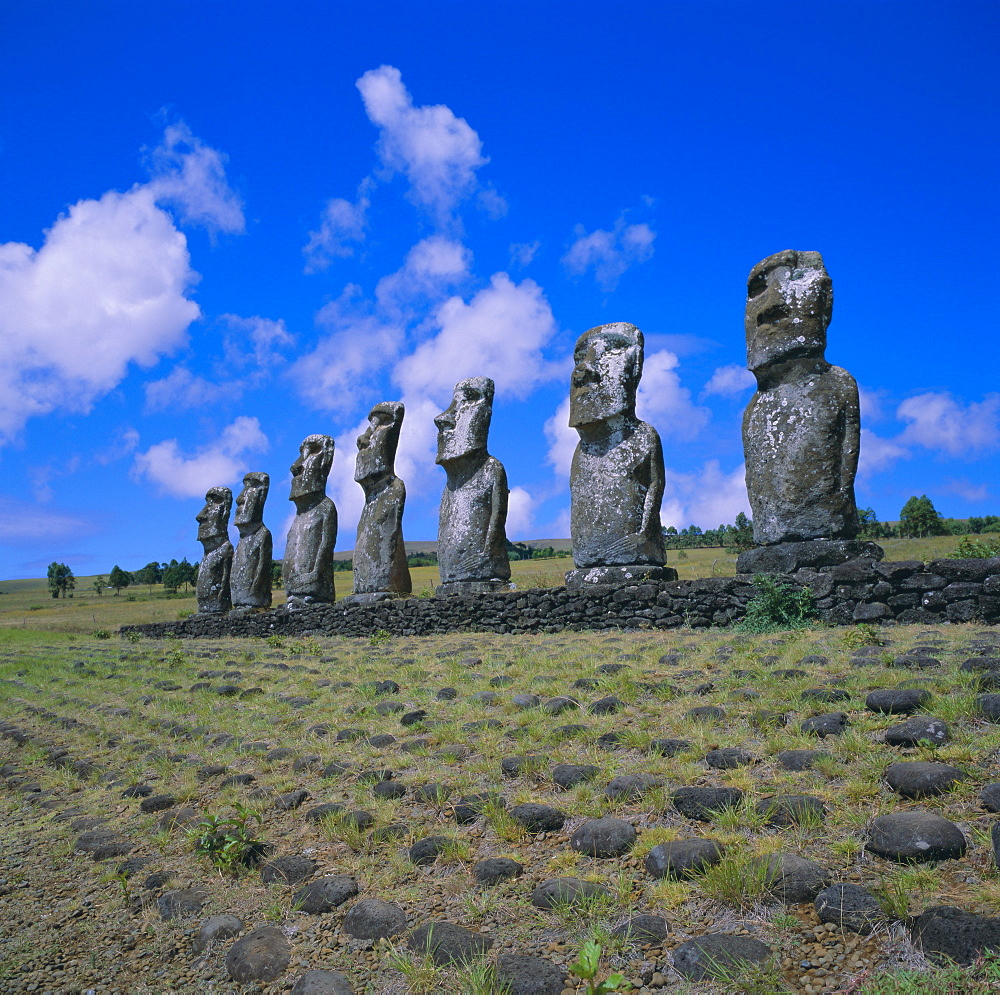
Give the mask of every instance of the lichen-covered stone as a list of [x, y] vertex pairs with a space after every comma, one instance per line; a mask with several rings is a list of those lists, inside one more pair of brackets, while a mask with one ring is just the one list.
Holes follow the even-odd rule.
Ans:
[[295, 504], [295, 516], [287, 536], [283, 564], [283, 580], [289, 607], [297, 608], [317, 604], [332, 603], [335, 599], [333, 557], [337, 534], [337, 509], [325, 493], [328, 476], [333, 463], [335, 444], [330, 436], [314, 434], [305, 438], [301, 444], [299, 456], [290, 469], [292, 475], [290, 498]]
[[205, 551], [199, 566], [196, 587], [196, 594], [199, 613], [215, 614], [229, 611], [232, 606], [230, 580], [234, 551], [228, 535], [228, 527], [232, 504], [232, 492], [228, 487], [216, 486], [207, 491], [205, 505], [196, 517], [198, 524], [198, 539]]
[[233, 557], [231, 579], [232, 604], [234, 608], [268, 608], [272, 602], [271, 574], [272, 564], [272, 535], [263, 523], [263, 511], [269, 488], [269, 474], [253, 470], [243, 477], [243, 489], [236, 499], [237, 510], [234, 522], [241, 534]]

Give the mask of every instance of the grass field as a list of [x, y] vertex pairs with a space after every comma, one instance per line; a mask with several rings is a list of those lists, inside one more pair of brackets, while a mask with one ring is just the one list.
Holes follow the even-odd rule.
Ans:
[[[172, 621], [197, 610], [194, 592], [170, 594], [159, 585], [125, 588], [118, 597], [108, 590], [99, 597], [92, 588], [93, 576], [76, 577], [76, 588], [72, 598], [51, 599], [44, 578], [0, 581], [0, 628], [18, 627], [85, 634], [100, 629], [115, 631], [122, 625]], [[735, 575], [736, 557], [720, 547], [668, 551], [668, 564], [677, 570], [680, 579]], [[566, 571], [572, 568], [572, 560], [568, 556], [512, 562], [512, 581], [520, 588], [561, 586]], [[932, 560], [953, 554], [958, 537], [946, 536], [923, 539], [894, 539], [881, 542], [888, 560]], [[410, 568], [414, 594], [428, 597], [440, 581], [436, 567]], [[336, 578], [339, 598], [351, 593], [351, 573], [338, 571]], [[281, 590], [275, 592], [275, 604], [281, 603]], [[545, 541], [541, 544], [557, 545], [558, 541]]]

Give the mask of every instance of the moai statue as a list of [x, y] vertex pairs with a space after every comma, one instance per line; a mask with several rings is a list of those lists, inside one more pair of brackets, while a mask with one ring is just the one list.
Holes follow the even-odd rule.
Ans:
[[292, 475], [290, 498], [295, 504], [295, 517], [288, 533], [283, 564], [283, 575], [288, 607], [301, 608], [313, 604], [332, 603], [335, 599], [333, 559], [337, 533], [337, 511], [333, 502], [325, 493], [328, 476], [332, 466], [335, 443], [330, 436], [315, 434], [305, 438], [301, 444], [299, 457], [290, 468]]
[[763, 547], [740, 555], [737, 572], [790, 572], [801, 567], [824, 567], [863, 557], [881, 560], [882, 550], [873, 543], [853, 541], [859, 529], [854, 487], [860, 440], [859, 396], [854, 377], [825, 360], [826, 332], [832, 313], [832, 284], [819, 252], [787, 250], [771, 256], [756, 264], [749, 275], [745, 316], [748, 365], [759, 385], [744, 414], [742, 431], [746, 465], [746, 479], [756, 542]]
[[232, 505], [232, 492], [228, 487], [216, 486], [207, 491], [205, 505], [196, 517], [198, 524], [198, 541], [202, 543], [204, 551], [197, 575], [196, 594], [199, 613], [212, 614], [230, 611], [231, 606], [230, 577], [234, 551], [227, 532]]
[[402, 520], [406, 494], [404, 482], [394, 474], [394, 462], [405, 409], [401, 402], [387, 402], [374, 405], [369, 414], [369, 427], [357, 440], [358, 452], [355, 469], [355, 480], [365, 491], [365, 504], [359, 521], [353, 561], [354, 593], [343, 600], [354, 603], [368, 603], [411, 593], [412, 587], [402, 533]]
[[622, 585], [644, 580], [676, 579], [676, 572], [663, 566], [666, 556], [660, 520], [660, 506], [664, 490], [664, 467], [661, 443], [656, 429], [635, 417], [636, 394], [643, 366], [643, 335], [636, 326], [623, 322], [594, 327], [580, 336], [575, 346], [570, 398], [570, 426], [576, 428], [580, 437], [571, 466], [571, 532], [575, 570], [566, 573], [567, 587], [574, 588], [593, 584]]
[[436, 594], [463, 594], [508, 589], [510, 576], [505, 527], [508, 502], [507, 478], [504, 466], [486, 451], [495, 383], [489, 378], [477, 377], [463, 380], [456, 384], [451, 405], [434, 419], [438, 432], [437, 463], [445, 469], [447, 477], [440, 508], [437, 554], [441, 582]]
[[231, 581], [232, 599], [234, 611], [244, 611], [255, 608], [268, 608], [272, 602], [271, 579], [272, 551], [272, 535], [263, 523], [263, 511], [269, 488], [269, 474], [262, 472], [248, 472], [243, 479], [243, 488], [236, 500], [237, 510], [235, 520], [240, 536], [233, 561]]

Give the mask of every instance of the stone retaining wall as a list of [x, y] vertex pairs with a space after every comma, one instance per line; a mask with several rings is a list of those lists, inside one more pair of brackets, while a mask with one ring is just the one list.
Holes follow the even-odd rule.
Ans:
[[[402, 599], [374, 605], [329, 605], [291, 612], [283, 607], [241, 616], [195, 616], [178, 622], [123, 626], [120, 633], [135, 632], [149, 638], [198, 638], [330, 635], [369, 636], [380, 629], [393, 635], [420, 635], [467, 631], [518, 633], [618, 629], [726, 626], [741, 619], [753, 592], [751, 575], [655, 583], [569, 592], [564, 588], [535, 589], [481, 595]], [[847, 625], [861, 622], [934, 624], [975, 621], [991, 624], [1000, 623], [1000, 557], [988, 559], [917, 561], [851, 561], [819, 572], [805, 569], [775, 578], [811, 589], [820, 619], [830, 624]]]

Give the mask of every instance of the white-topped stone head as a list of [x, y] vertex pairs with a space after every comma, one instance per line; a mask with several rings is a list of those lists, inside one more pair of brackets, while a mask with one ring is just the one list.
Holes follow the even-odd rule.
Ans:
[[571, 381], [569, 426], [578, 427], [607, 420], [617, 415], [635, 416], [636, 393], [641, 376], [643, 361], [643, 334], [637, 327], [629, 323], [618, 322], [595, 327], [582, 334], [576, 344], [574, 352], [574, 368]]
[[299, 456], [290, 469], [292, 477], [289, 499], [294, 500], [316, 494], [325, 494], [326, 487], [334, 456], [335, 442], [330, 436], [315, 433], [305, 438], [301, 444]]
[[435, 417], [434, 422], [438, 430], [438, 446], [436, 463], [443, 464], [477, 452], [486, 453], [495, 387], [493, 380], [485, 377], [463, 379], [455, 387], [451, 404], [445, 411]]

